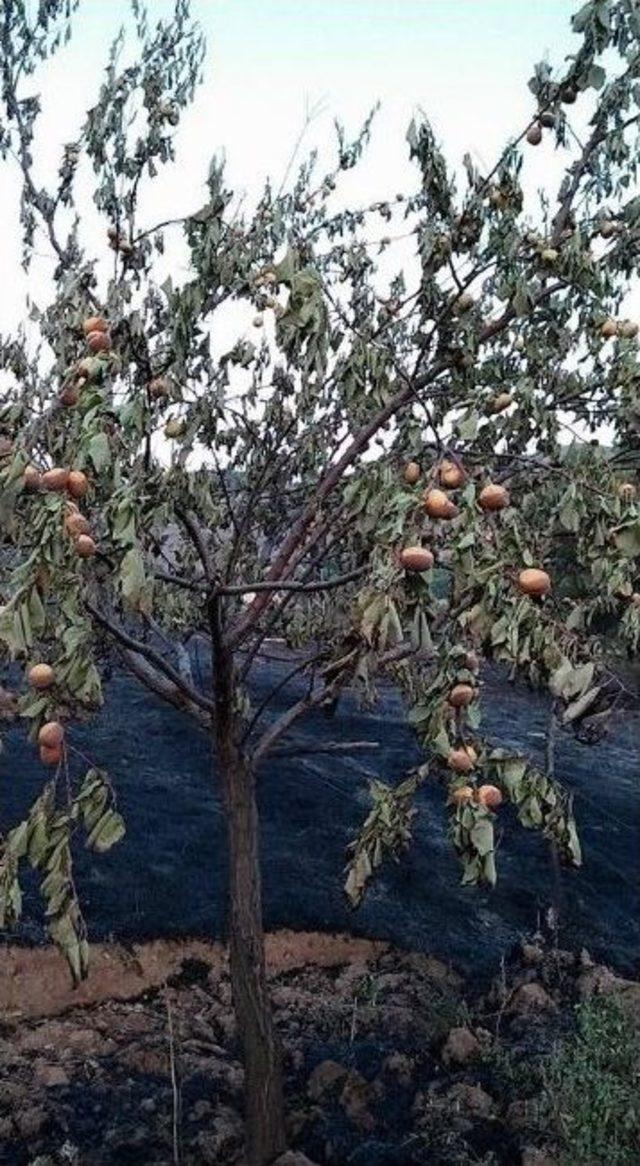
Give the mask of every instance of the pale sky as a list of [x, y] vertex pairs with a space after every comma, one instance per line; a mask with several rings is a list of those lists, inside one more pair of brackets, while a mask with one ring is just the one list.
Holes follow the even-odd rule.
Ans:
[[[203, 182], [211, 155], [225, 152], [231, 184], [252, 198], [268, 174], [280, 179], [308, 107], [321, 103], [325, 113], [315, 120], [305, 141], [309, 146], [332, 142], [332, 119], [335, 114], [353, 132], [376, 100], [383, 102], [366, 164], [343, 184], [344, 196], [365, 202], [403, 189], [415, 177], [407, 161], [404, 136], [412, 111], [421, 106], [431, 118], [450, 160], [457, 163], [468, 150], [481, 166], [488, 166], [531, 115], [534, 104], [526, 86], [534, 62], [546, 55], [559, 66], [575, 43], [568, 20], [577, 5], [570, 0], [406, 0], [193, 0], [193, 10], [207, 35], [208, 49], [204, 83], [179, 132], [179, 166], [153, 184], [153, 198], [146, 205], [151, 223], [201, 206]], [[129, 11], [128, 0], [82, 0], [72, 42], [42, 72], [38, 80], [45, 111], [35, 153], [43, 176], [56, 173], [60, 143], [75, 139], [84, 114], [97, 92], [110, 39]], [[23, 282], [10, 283], [5, 274], [16, 270], [19, 253], [15, 188], [9, 164], [0, 165], [0, 196], [4, 225], [0, 245], [0, 261], [5, 277], [0, 288], [0, 329], [15, 324], [20, 317]], [[535, 190], [557, 166], [544, 145], [527, 157], [526, 185]], [[151, 17], [166, 15], [171, 7], [167, 0], [149, 0]], [[36, 271], [28, 283], [36, 299], [41, 285]]]

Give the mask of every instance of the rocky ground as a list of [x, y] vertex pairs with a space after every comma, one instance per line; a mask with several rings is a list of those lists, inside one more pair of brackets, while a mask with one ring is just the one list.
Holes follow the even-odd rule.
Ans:
[[[587, 956], [559, 950], [537, 938], [523, 945], [492, 983], [469, 984], [443, 963], [422, 954], [405, 954], [380, 945], [325, 939], [313, 964], [282, 957], [271, 971], [271, 990], [285, 1054], [291, 1151], [282, 1161], [289, 1166], [404, 1166], [465, 1164], [631, 1166], [640, 1134], [637, 1094], [627, 1096], [640, 1081], [634, 1056], [621, 1069], [613, 1054], [594, 1082], [587, 1079], [595, 1057], [579, 1034], [580, 1019], [596, 1000], [610, 1008], [587, 1033], [597, 1051], [620, 1033], [631, 1050], [640, 1024], [640, 983], [622, 980]], [[58, 1014], [40, 1017], [47, 992], [30, 1008], [5, 1008], [0, 1039], [0, 1163], [12, 1166], [172, 1166], [224, 1166], [242, 1161], [241, 1091], [243, 1074], [237, 1056], [229, 980], [219, 950], [209, 959], [203, 944], [197, 949], [172, 950], [163, 975], [157, 949], [145, 989], [127, 1000], [114, 998], [132, 991], [135, 981], [97, 981], [81, 1006], [58, 1001]], [[593, 1132], [572, 1130], [575, 1105], [587, 1104], [586, 1126], [602, 1101], [604, 1116]], [[561, 1077], [573, 1090], [551, 1104], [553, 1082]], [[625, 1118], [615, 1125], [621, 1093]], [[613, 1128], [599, 1147], [607, 1121]]]

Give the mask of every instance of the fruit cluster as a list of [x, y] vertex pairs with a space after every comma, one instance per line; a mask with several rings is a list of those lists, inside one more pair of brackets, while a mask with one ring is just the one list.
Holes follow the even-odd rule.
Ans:
[[[38, 742], [40, 759], [44, 764], [57, 766], [62, 759], [65, 740], [65, 733], [63, 725], [57, 720], [44, 722], [38, 733]], [[55, 682], [55, 671], [48, 663], [40, 662], [33, 665], [28, 672], [28, 681], [31, 687], [38, 691], [46, 691], [52, 688]]]
[[[462, 463], [445, 458], [440, 462], [436, 472], [438, 485], [426, 487], [422, 498], [423, 508], [430, 519], [438, 521], [450, 521], [458, 516], [459, 508], [447, 491], [458, 489], [466, 483], [467, 475]], [[547, 572], [536, 568], [522, 568], [517, 577], [517, 585], [522, 594], [538, 597], [546, 595], [551, 589], [551, 580]], [[478, 507], [486, 513], [502, 511], [512, 503], [508, 491], [502, 484], [487, 482], [480, 490], [477, 496]], [[413, 545], [401, 549], [399, 557], [401, 566], [408, 572], [421, 572], [429, 570], [434, 565], [435, 557], [433, 551], [423, 546]], [[421, 469], [417, 462], [409, 461], [404, 470], [404, 481], [412, 487], [420, 481]], [[511, 403], [511, 397], [505, 394], [508, 399], [504, 407]]]
[[35, 466], [31, 465], [25, 469], [23, 479], [25, 488], [31, 491], [40, 490], [58, 493], [66, 492], [69, 496], [65, 504], [64, 527], [65, 531], [71, 538], [76, 552], [80, 558], [89, 558], [95, 556], [97, 548], [95, 542], [91, 535], [91, 527], [86, 517], [82, 515], [75, 500], [83, 498], [88, 493], [89, 481], [83, 471], [57, 467], [40, 472]]
[[[433, 473], [432, 480], [422, 494], [422, 507], [432, 522], [449, 522], [458, 516], [460, 508], [449, 492], [463, 488], [469, 475], [458, 457], [440, 459]], [[468, 652], [464, 661], [464, 669], [459, 680], [451, 688], [446, 699], [460, 736], [462, 717], [478, 696], [477, 681], [469, 682], [467, 674], [479, 672], [479, 661], [475, 653]], [[470, 801], [495, 811], [503, 799], [500, 790], [492, 785], [482, 785], [476, 789], [470, 785], [452, 786], [451, 798], [457, 806]], [[399, 565], [408, 573], [420, 573], [430, 571], [437, 559], [431, 547], [410, 544], [399, 552]], [[485, 514], [496, 513], [510, 506], [511, 501], [508, 490], [502, 484], [489, 481], [482, 485], [476, 496], [477, 505]], [[551, 580], [547, 572], [537, 568], [523, 567], [516, 576], [517, 587], [522, 594], [538, 598], [545, 596], [551, 589]], [[448, 767], [457, 775], [468, 775], [475, 769], [478, 759], [477, 750], [463, 739], [462, 743], [451, 750], [447, 758]], [[421, 466], [415, 461], [409, 461], [404, 468], [403, 475], [405, 483], [412, 487], [417, 486], [421, 477]], [[498, 412], [512, 404], [510, 394], [503, 394], [501, 398], [496, 398]]]

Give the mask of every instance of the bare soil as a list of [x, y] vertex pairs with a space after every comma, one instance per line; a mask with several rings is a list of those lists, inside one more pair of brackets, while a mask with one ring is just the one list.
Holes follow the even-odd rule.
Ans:
[[[552, 1166], [556, 1161], [552, 1130], [540, 1128], [536, 1107], [542, 1061], [572, 1027], [575, 1002], [594, 992], [617, 991], [635, 1023], [640, 1015], [640, 987], [573, 953], [545, 949], [539, 941], [524, 945], [493, 983], [473, 984], [438, 959], [347, 936], [284, 932], [269, 936], [270, 986], [284, 1052], [290, 1142], [295, 1151], [319, 1166], [440, 1166], [479, 1163], [501, 1166]], [[160, 941], [131, 947], [95, 946], [88, 981], [75, 991], [70, 988], [63, 962], [53, 950], [5, 948], [0, 975], [0, 1162], [5, 1166], [228, 1166], [242, 1163], [242, 1082], [224, 948], [213, 943]], [[507, 1060], [518, 1072], [504, 1073]]]

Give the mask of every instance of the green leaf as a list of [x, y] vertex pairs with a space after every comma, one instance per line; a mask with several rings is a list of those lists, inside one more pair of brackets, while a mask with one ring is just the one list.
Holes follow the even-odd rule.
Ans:
[[631, 559], [640, 556], [640, 520], [633, 520], [635, 521], [618, 526], [613, 532], [616, 545], [619, 551], [626, 557]]
[[514, 310], [517, 317], [522, 318], [528, 316], [532, 307], [532, 297], [525, 280], [518, 280], [512, 301]]
[[411, 646], [417, 651], [431, 651], [433, 647], [428, 621], [422, 608], [417, 606], [412, 624], [411, 633]]
[[444, 757], [448, 756], [451, 751], [451, 744], [445, 727], [443, 725], [431, 742], [429, 742], [432, 749], [439, 754]]
[[125, 555], [122, 561], [120, 571], [120, 587], [123, 599], [128, 606], [135, 610], [139, 610], [147, 588], [147, 582], [143, 557], [139, 547], [132, 547]]
[[99, 473], [110, 465], [111, 459], [110, 447], [108, 438], [105, 433], [97, 433], [90, 439], [87, 449], [87, 455], [88, 459], [93, 465], [95, 470]]
[[86, 847], [100, 853], [105, 852], [122, 839], [125, 833], [125, 824], [121, 815], [113, 810], [108, 810], [106, 814], [101, 818], [91, 832], [86, 841]]
[[27, 851], [27, 842], [29, 826], [28, 821], [24, 821], [9, 832], [6, 842], [6, 848], [15, 858], [20, 858], [26, 855]]
[[494, 829], [492, 820], [487, 816], [478, 817], [471, 829], [470, 834], [471, 840], [478, 854], [483, 857], [494, 851]]
[[549, 686], [552, 693], [558, 697], [563, 695], [564, 687], [573, 671], [573, 666], [568, 658], [564, 658], [561, 664], [555, 670], [550, 677]]
[[478, 415], [475, 411], [471, 411], [457, 422], [457, 431], [460, 437], [464, 441], [473, 441], [477, 435], [478, 425], [479, 420]]
[[604, 68], [594, 63], [589, 70], [588, 79], [589, 86], [597, 90], [601, 89], [606, 79], [606, 73]]
[[570, 703], [563, 713], [562, 720], [563, 724], [567, 724], [575, 720], [584, 714], [594, 703], [597, 699], [601, 690], [599, 685], [589, 689], [576, 699]]

